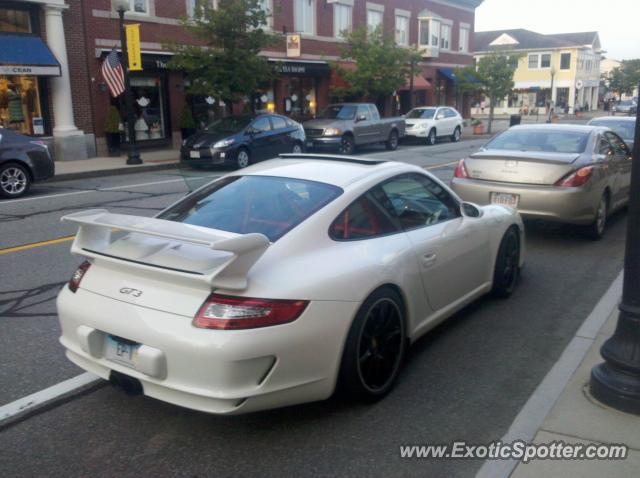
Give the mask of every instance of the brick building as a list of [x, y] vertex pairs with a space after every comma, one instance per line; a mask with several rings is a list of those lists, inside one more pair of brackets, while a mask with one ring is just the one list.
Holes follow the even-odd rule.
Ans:
[[[268, 24], [275, 32], [300, 33], [300, 53], [294, 57], [287, 56], [286, 44], [261, 52], [273, 65], [278, 74], [272, 85], [250, 98], [255, 109], [267, 107], [299, 119], [311, 117], [331, 101], [331, 90], [342, 81], [331, 71], [330, 62], [338, 60], [343, 42], [338, 32], [363, 25], [373, 28], [379, 24], [402, 45], [419, 45], [424, 59], [416, 68], [414, 83], [414, 105], [455, 104], [461, 99], [456, 98], [454, 68], [470, 64], [473, 60], [473, 30], [475, 11], [481, 0], [263, 0], [264, 7], [274, 14]], [[55, 40], [46, 35], [45, 27], [30, 33], [44, 38], [61, 67], [60, 76], [38, 79], [42, 92], [44, 134], [57, 135], [60, 121], [70, 122], [75, 129], [62, 125], [87, 144], [86, 155], [105, 154], [104, 125], [110, 104], [120, 106], [120, 101], [111, 99], [100, 73], [101, 62], [111, 49], [120, 45], [117, 16], [111, 6], [111, 0], [28, 0], [8, 2], [0, 0], [0, 19], [3, 10], [27, 8], [32, 16], [40, 18], [53, 8], [65, 18], [62, 35], [68, 60], [60, 58], [60, 39]], [[137, 111], [136, 136], [140, 147], [176, 147], [180, 142], [179, 116], [186, 99], [184, 74], [165, 68], [171, 53], [163, 46], [168, 41], [192, 42], [180, 25], [180, 19], [193, 11], [196, 0], [130, 0], [131, 9], [126, 15], [127, 22], [140, 24], [143, 71], [132, 73], [132, 88]], [[410, 104], [408, 85], [398, 91], [394, 101], [387, 102], [385, 110], [388, 114], [406, 111]], [[189, 98], [195, 113], [199, 114], [209, 106], [201, 100]], [[62, 106], [63, 92], [58, 83], [66, 83], [72, 92]], [[468, 101], [456, 106], [468, 113]], [[68, 160], [83, 155], [64, 155]], [[51, 41], [59, 43], [55, 49]], [[0, 20], [0, 33], [4, 31]]]

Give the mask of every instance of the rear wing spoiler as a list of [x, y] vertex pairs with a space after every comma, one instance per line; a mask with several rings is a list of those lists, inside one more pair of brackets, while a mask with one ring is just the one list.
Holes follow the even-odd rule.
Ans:
[[[94, 209], [63, 216], [61, 221], [79, 224], [79, 229], [71, 248], [72, 254], [114, 263], [129, 267], [168, 274], [191, 281], [203, 282], [213, 288], [240, 290], [247, 288], [247, 275], [250, 269], [270, 245], [268, 238], [261, 233], [238, 234], [195, 226], [161, 219], [111, 213], [103, 209]], [[204, 263], [210, 263], [210, 267], [185, 269], [166, 266], [158, 262], [147, 262], [144, 257], [131, 258], [113, 253], [109, 250], [112, 243], [112, 235], [113, 231], [124, 231], [201, 247], [211, 253]], [[148, 258], [158, 252], [157, 248], [149, 253]], [[176, 244], [168, 243], [166, 248], [175, 248]]]

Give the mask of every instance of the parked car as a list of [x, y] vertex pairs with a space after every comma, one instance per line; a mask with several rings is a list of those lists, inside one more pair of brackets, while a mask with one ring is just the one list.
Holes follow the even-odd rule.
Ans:
[[503, 204], [517, 209], [524, 218], [533, 218], [587, 226], [587, 231], [595, 240], [602, 236], [608, 216], [628, 202], [630, 188], [631, 154], [627, 146], [619, 136], [608, 128], [595, 126], [560, 124], [515, 126], [495, 137], [477, 152], [457, 164], [451, 186], [465, 200], [485, 204]]
[[[236, 414], [328, 398], [338, 385], [352, 397], [370, 401], [382, 398], [394, 386], [408, 345], [472, 301], [489, 292], [505, 298], [513, 292], [524, 257], [524, 229], [518, 213], [501, 205], [476, 206], [462, 201], [433, 175], [411, 164], [321, 155], [287, 155], [225, 176], [198, 189], [153, 218], [116, 214], [97, 209], [70, 214], [62, 220], [80, 226], [71, 252], [87, 258], [58, 296], [57, 305], [62, 331], [61, 341], [71, 362], [129, 390], [192, 409], [221, 414]], [[113, 238], [113, 227], [122, 235]]]
[[632, 100], [621, 100], [613, 106], [612, 111], [615, 113], [620, 113], [628, 115], [635, 115], [637, 110], [637, 104]]
[[443, 106], [437, 107], [420, 107], [412, 109], [405, 115], [406, 123], [406, 134], [407, 138], [424, 140], [429, 145], [434, 145], [438, 138], [448, 137], [454, 142], [460, 141], [463, 129], [463, 118], [454, 108]]
[[274, 114], [263, 114], [255, 117], [248, 116], [230, 117], [221, 118], [213, 122], [205, 129], [196, 133], [184, 141], [181, 150], [181, 162], [194, 166], [213, 165], [231, 165], [241, 169], [253, 163], [276, 157], [283, 153], [302, 153], [305, 142], [304, 130], [300, 124], [286, 117]]
[[634, 137], [635, 133], [636, 121], [636, 117], [626, 117], [605, 116], [594, 118], [589, 121], [588, 125], [599, 126], [605, 126], [611, 129], [623, 139], [631, 151], [633, 150]]
[[0, 128], [0, 198], [17, 198], [27, 193], [33, 182], [47, 179], [53, 176], [55, 171], [54, 163], [46, 144], [40, 140], [20, 134], [8, 129]]
[[306, 135], [308, 148], [320, 148], [337, 150], [343, 154], [352, 154], [358, 146], [383, 142], [388, 150], [396, 150], [399, 140], [405, 133], [405, 122], [403, 118], [387, 118], [381, 119], [376, 104], [360, 103], [340, 103], [330, 105], [315, 119], [303, 123]]

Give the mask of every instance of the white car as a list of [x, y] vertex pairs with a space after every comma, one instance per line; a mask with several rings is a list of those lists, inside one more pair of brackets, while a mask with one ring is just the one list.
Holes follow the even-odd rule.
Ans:
[[454, 108], [445, 106], [435, 106], [433, 107], [420, 107], [410, 110], [405, 116], [405, 122], [406, 126], [405, 135], [410, 138], [425, 140], [428, 145], [435, 145], [437, 138], [448, 137], [454, 142], [459, 142], [462, 136], [463, 124], [463, 118]]
[[80, 225], [71, 253], [87, 257], [58, 296], [57, 305], [62, 331], [60, 340], [69, 359], [82, 368], [135, 392], [193, 409], [220, 414], [235, 414], [329, 398], [337, 386], [355, 398], [373, 401], [385, 395], [394, 385], [408, 345], [470, 302], [491, 291], [502, 297], [513, 292], [524, 257], [524, 228], [516, 211], [501, 205], [478, 206], [462, 202], [447, 186], [423, 169], [408, 164], [323, 155], [286, 155], [219, 178], [180, 200], [154, 218], [115, 214], [100, 209], [66, 215], [62, 220]]

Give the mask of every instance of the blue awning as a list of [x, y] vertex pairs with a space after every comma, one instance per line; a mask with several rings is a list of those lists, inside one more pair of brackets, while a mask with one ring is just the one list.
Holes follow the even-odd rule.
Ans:
[[23, 75], [46, 76], [61, 76], [60, 65], [40, 36], [21, 34], [12, 34], [0, 33], [0, 75]]
[[456, 75], [453, 69], [451, 68], [438, 68], [438, 72], [444, 76], [448, 79], [454, 82], [456, 82]]

